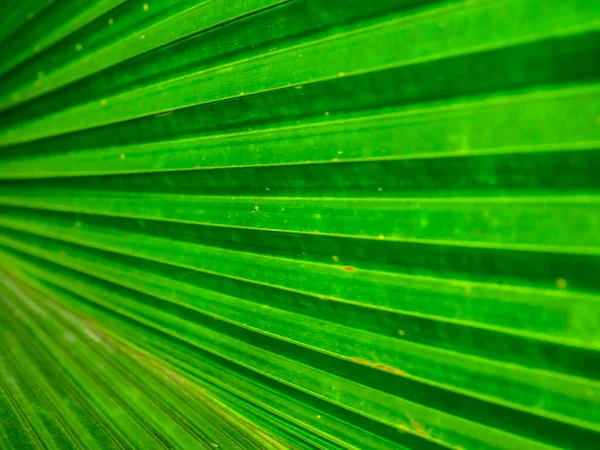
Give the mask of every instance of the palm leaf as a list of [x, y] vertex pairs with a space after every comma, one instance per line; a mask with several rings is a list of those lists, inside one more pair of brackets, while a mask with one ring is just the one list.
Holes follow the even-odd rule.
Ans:
[[600, 7], [595, 0], [379, 0], [256, 0], [240, 2], [220, 0], [114, 0], [45, 2], [28, 0], [0, 6], [6, 25], [0, 32], [0, 241], [2, 313], [0, 445], [10, 449], [44, 448], [411, 449], [589, 449], [600, 447], [600, 175]]

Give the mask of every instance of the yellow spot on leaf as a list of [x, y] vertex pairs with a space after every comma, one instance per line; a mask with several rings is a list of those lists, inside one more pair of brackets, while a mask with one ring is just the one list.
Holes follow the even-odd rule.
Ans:
[[567, 287], [567, 281], [564, 279], [561, 278], [556, 280], [556, 286], [560, 289], [566, 289]]

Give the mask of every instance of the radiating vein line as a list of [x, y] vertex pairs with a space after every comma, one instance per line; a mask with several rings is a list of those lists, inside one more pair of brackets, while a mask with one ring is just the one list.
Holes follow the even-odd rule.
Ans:
[[[0, 204], [23, 207], [111, 216], [201, 224], [205, 225], [329, 235], [384, 240], [513, 249], [589, 254], [597, 254], [600, 247], [600, 236], [595, 232], [600, 222], [599, 198], [595, 195], [546, 197], [540, 196], [524, 197], [420, 198], [386, 199], [251, 197], [232, 197], [69, 190], [65, 189], [46, 189], [41, 197], [37, 190], [21, 188], [14, 192], [4, 188], [0, 193]], [[573, 226], [583, 231], [574, 236], [571, 232]], [[549, 227], [553, 229], [553, 234], [542, 233]]]
[[[84, 151], [20, 157], [0, 161], [0, 179], [68, 176], [192, 169], [196, 170], [236, 167], [325, 162], [394, 160], [468, 155], [539, 152], [556, 150], [595, 149], [600, 147], [600, 131], [596, 119], [600, 102], [600, 88], [595, 85], [542, 91], [424, 107], [417, 105], [384, 114], [295, 125], [254, 131], [212, 135], [162, 142], [90, 149]], [[526, 135], [504, 132], [504, 126], [525, 127], [537, 120], [550, 123], [560, 121], [566, 125], [559, 130], [541, 126]], [[489, 132], [492, 125], [498, 132]], [[419, 141], [418, 136], [427, 136]]]

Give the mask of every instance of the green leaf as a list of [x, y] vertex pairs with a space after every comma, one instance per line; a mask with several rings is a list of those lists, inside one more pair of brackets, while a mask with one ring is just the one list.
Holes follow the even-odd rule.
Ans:
[[585, 450], [600, 447], [600, 6], [596, 0], [327, 0], [94, 0], [63, 0], [56, 2], [11, 1], [0, 7], [6, 24], [0, 31], [0, 330], [0, 448], [355, 449]]

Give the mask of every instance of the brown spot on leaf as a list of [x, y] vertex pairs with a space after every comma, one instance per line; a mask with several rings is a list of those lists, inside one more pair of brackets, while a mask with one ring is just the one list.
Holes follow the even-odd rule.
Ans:
[[406, 376], [408, 375], [405, 371], [391, 367], [383, 365], [384, 364], [375, 364], [374, 367], [397, 375]]
[[417, 432], [417, 434], [424, 436], [428, 436], [427, 434], [421, 425], [417, 422], [412, 419], [410, 419], [410, 422], [413, 427]]
[[345, 266], [344, 268], [343, 266], [343, 270], [347, 272], [354, 272], [356, 269], [353, 267], [349, 266]]
[[368, 361], [360, 358], [356, 358], [354, 357], [349, 359], [359, 363], [367, 365], [371, 365], [373, 364]]
[[358, 363], [372, 367], [392, 373], [396, 374], [397, 375], [407, 376], [408, 375], [405, 371], [391, 367], [378, 363], [374, 363], [367, 360], [360, 358], [356, 358], [354, 357], [350, 359]]
[[562, 289], [566, 289], [567, 287], [567, 281], [564, 279], [561, 278], [556, 280], [556, 284], [557, 288]]

